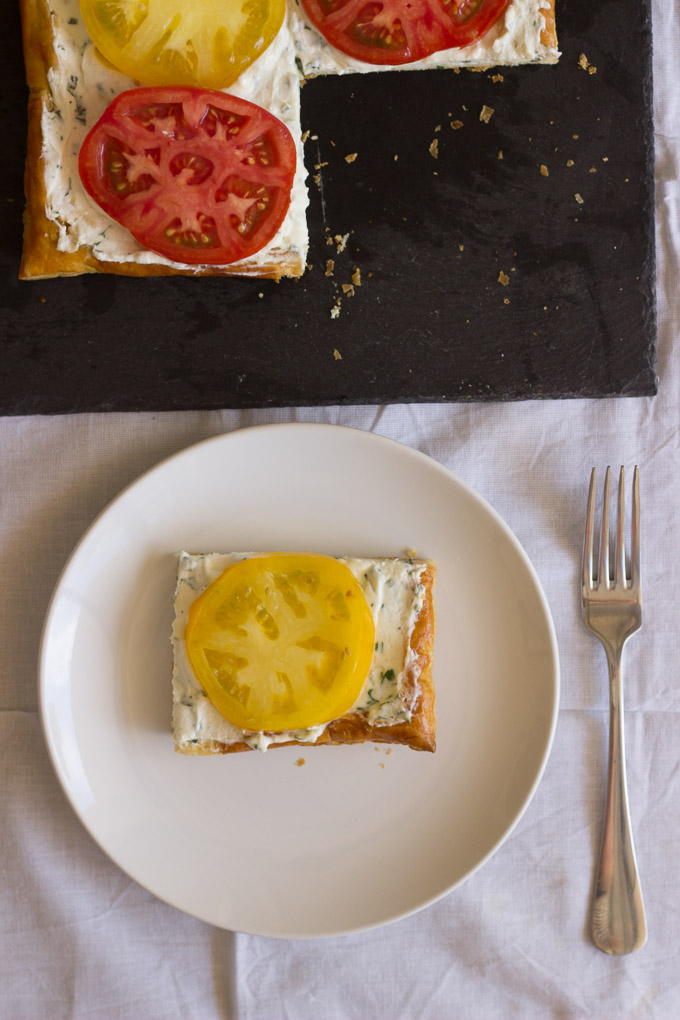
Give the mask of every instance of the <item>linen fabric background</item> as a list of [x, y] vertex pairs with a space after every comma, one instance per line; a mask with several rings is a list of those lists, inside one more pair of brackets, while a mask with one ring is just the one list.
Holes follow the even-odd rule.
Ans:
[[[434, 405], [10, 418], [0, 420], [0, 568], [3, 584], [0, 624], [0, 765], [3, 773], [0, 806], [0, 1017], [4, 1020], [213, 1020], [487, 1020], [521, 1015], [526, 1020], [609, 1018], [676, 1020], [680, 1013], [680, 631], [676, 577], [680, 530], [680, 290], [677, 285], [680, 244], [680, 76], [680, 11], [670, 0], [654, 0], [655, 132], [660, 392], [656, 398], [481, 405]], [[560, 649], [562, 682], [559, 719], [552, 754], [534, 799], [512, 835], [476, 875], [436, 904], [402, 921], [359, 935], [317, 941], [268, 939], [221, 931], [161, 903], [119, 870], [83, 829], [60, 790], [45, 749], [38, 716], [36, 675], [40, 633], [51, 593], [68, 555], [92, 520], [125, 486], [158, 461], [200, 439], [247, 425], [292, 420], [336, 423], [373, 431], [411, 445], [446, 465], [485, 497], [513, 529], [534, 563], [552, 609]], [[643, 490], [644, 625], [626, 648], [626, 730], [630, 800], [649, 927], [647, 946], [629, 957], [609, 958], [595, 949], [588, 935], [588, 915], [603, 813], [608, 725], [606, 669], [602, 650], [581, 624], [578, 588], [584, 509], [590, 468], [640, 464]]]

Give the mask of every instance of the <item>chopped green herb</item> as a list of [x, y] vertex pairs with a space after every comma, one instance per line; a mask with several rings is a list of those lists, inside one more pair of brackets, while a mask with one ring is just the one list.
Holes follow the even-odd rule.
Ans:
[[66, 89], [76, 102], [75, 120], [84, 125], [86, 124], [86, 108], [81, 103], [77, 96], [75, 91], [78, 83], [78, 79], [77, 75], [71, 75]]
[[383, 680], [393, 681], [395, 678], [395, 673], [394, 669], [390, 668], [381, 675]]

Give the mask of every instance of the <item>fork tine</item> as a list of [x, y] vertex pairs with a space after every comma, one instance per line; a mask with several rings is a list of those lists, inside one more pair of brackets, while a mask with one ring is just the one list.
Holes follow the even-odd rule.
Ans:
[[640, 579], [640, 509], [639, 482], [639, 470], [637, 464], [634, 470], [633, 491], [632, 534], [631, 565], [631, 581], [633, 586], [639, 585]]
[[614, 585], [621, 583], [625, 588], [626, 584], [626, 560], [624, 535], [625, 487], [625, 481], [624, 468], [622, 465], [620, 469], [618, 492], [617, 524], [616, 531], [616, 546], [614, 570]]
[[596, 469], [592, 468], [591, 474], [587, 508], [582, 570], [582, 583], [584, 587], [591, 588], [593, 585], [593, 555], [594, 533], [595, 496], [596, 476]]
[[597, 583], [598, 588], [603, 585], [607, 589], [609, 586], [609, 519], [610, 485], [611, 471], [608, 465], [605, 475], [604, 491], [602, 513], [602, 523], [599, 554], [599, 563]]

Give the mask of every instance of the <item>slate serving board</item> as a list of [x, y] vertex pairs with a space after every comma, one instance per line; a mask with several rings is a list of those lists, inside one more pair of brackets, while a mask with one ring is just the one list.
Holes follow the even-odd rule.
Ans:
[[[21, 283], [16, 277], [20, 257], [26, 97], [17, 11], [9, 4], [1, 103], [6, 138], [0, 286], [1, 315], [0, 414], [373, 403], [651, 395], [655, 392], [654, 235], [650, 0], [556, 0], [561, 59], [559, 65], [473, 72], [409, 72], [319, 79], [306, 83], [301, 96], [310, 192], [310, 268], [300, 281], [130, 279], [102, 275]], [[484, 106], [494, 110], [487, 122], [479, 117]]]

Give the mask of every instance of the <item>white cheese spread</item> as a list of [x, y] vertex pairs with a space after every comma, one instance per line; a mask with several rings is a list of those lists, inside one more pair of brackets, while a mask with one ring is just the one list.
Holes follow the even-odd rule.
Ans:
[[[426, 564], [402, 559], [368, 559], [340, 557], [357, 580], [368, 602], [375, 623], [375, 645], [372, 663], [361, 692], [351, 711], [360, 712], [371, 726], [389, 725], [410, 720], [418, 697], [417, 664], [410, 643], [412, 632], [423, 605], [424, 588], [420, 579]], [[325, 725], [276, 734], [244, 731], [227, 721], [207, 698], [191, 667], [184, 640], [184, 634], [191, 604], [229, 565], [254, 554], [245, 553], [192, 555], [184, 552], [179, 555], [172, 640], [174, 660], [173, 675], [173, 731], [176, 744], [183, 745], [211, 740], [227, 744], [245, 742], [255, 749], [265, 751], [270, 744], [294, 740], [304, 743], [314, 743], [325, 730]], [[405, 684], [408, 671], [416, 680], [415, 687]]]
[[[308, 244], [306, 210], [308, 203], [301, 136], [300, 105], [300, 76], [409, 69], [450, 68], [556, 62], [559, 52], [540, 43], [546, 0], [512, 0], [502, 17], [482, 39], [470, 47], [434, 53], [427, 59], [397, 68], [367, 64], [352, 59], [334, 50], [306, 21], [296, 0], [288, 0], [287, 18], [273, 43], [226, 91], [258, 104], [281, 119], [291, 132], [298, 148], [298, 161], [288, 214], [276, 236], [247, 262], [256, 266], [271, 262], [275, 251], [297, 253], [304, 265]], [[73, 252], [81, 245], [90, 246], [95, 256], [103, 261], [151, 263], [182, 269], [201, 269], [172, 262], [140, 246], [127, 230], [108, 217], [86, 193], [78, 175], [78, 154], [83, 140], [115, 95], [138, 84], [100, 59], [80, 17], [78, 0], [47, 0], [56, 60], [48, 73], [50, 97], [43, 111], [42, 124], [47, 216], [59, 227], [58, 250]]]

